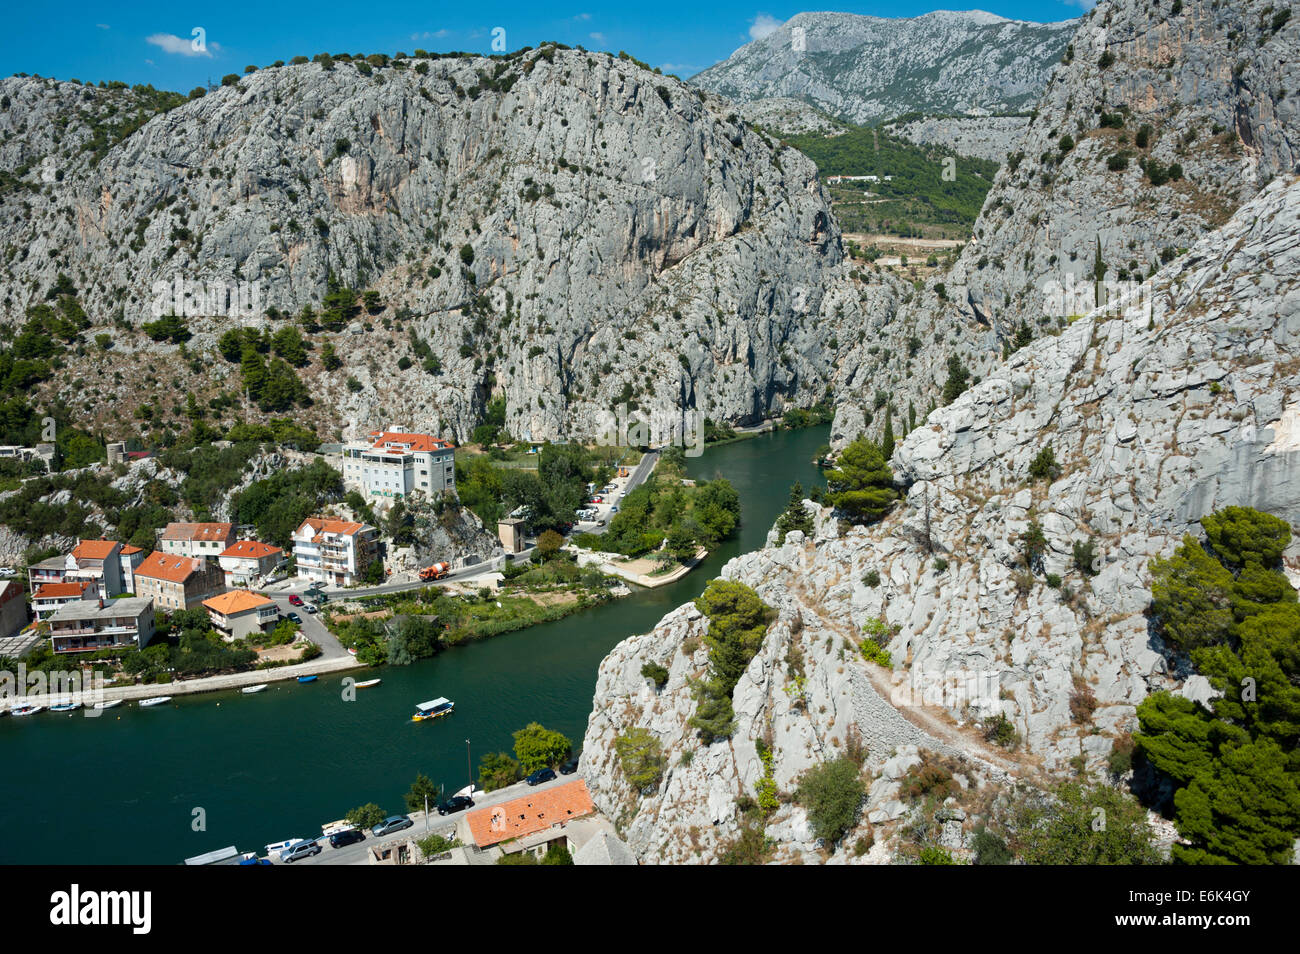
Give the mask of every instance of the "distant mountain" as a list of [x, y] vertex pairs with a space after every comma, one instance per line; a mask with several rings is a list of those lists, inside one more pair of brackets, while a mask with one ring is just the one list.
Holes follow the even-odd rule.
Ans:
[[954, 12], [938, 11], [914, 18], [884, 18], [842, 13], [800, 13], [765, 38], [741, 47], [726, 60], [693, 77], [692, 83], [742, 103], [776, 96], [800, 100], [844, 121], [866, 123], [913, 112], [937, 113], [1010, 112], [1033, 108], [1079, 21], [1045, 24], [1009, 20], [980, 11]]

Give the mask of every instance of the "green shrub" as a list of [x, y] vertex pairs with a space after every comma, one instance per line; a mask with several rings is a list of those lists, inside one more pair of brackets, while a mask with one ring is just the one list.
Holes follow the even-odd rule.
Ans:
[[846, 756], [811, 767], [801, 778], [796, 793], [797, 800], [805, 809], [814, 834], [829, 844], [837, 843], [857, 822], [862, 801], [865, 796], [865, 788], [857, 765]]

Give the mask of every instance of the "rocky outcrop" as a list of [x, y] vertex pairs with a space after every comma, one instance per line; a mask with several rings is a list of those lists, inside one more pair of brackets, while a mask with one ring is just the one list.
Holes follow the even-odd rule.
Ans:
[[981, 116], [927, 117], [890, 124], [889, 128], [902, 137], [920, 145], [936, 145], [951, 149], [960, 156], [968, 156], [998, 163], [1005, 162], [1030, 122], [1030, 116]]
[[948, 356], [959, 355], [975, 381], [997, 370], [1016, 337], [1054, 333], [1107, 297], [1120, 298], [1223, 222], [1272, 178], [1294, 172], [1300, 155], [1300, 107], [1285, 91], [1295, 86], [1300, 55], [1300, 26], [1263, 2], [1231, 5], [1189, 0], [1175, 17], [1155, 8], [1118, 0], [1101, 4], [1082, 20], [1021, 139], [999, 172], [969, 242], [952, 268], [935, 276], [894, 310], [867, 313], [865, 324], [885, 337], [851, 346], [840, 356], [836, 382], [837, 410], [832, 443], [837, 449], [861, 432], [879, 438], [883, 425], [878, 393], [893, 400], [895, 434], [910, 402], [920, 419], [941, 400]]
[[740, 102], [739, 109], [741, 116], [748, 122], [758, 127], [786, 136], [813, 133], [819, 133], [832, 136], [843, 133], [847, 127], [820, 110], [802, 101], [785, 97], [776, 97]]
[[[821, 398], [834, 369], [827, 337], [851, 337], [857, 314], [823, 316], [825, 290], [842, 278], [840, 236], [810, 160], [754, 131], [726, 101], [619, 57], [549, 46], [500, 59], [457, 57], [398, 61], [383, 68], [343, 61], [265, 68], [158, 115], [102, 153], [81, 150], [124, 104], [124, 92], [27, 77], [4, 80], [0, 130], [13, 187], [0, 191], [0, 236], [14, 254], [0, 269], [0, 314], [12, 324], [45, 299], [59, 272], [70, 276], [94, 325], [82, 337], [108, 334], [105, 346], [85, 349], [47, 389], [87, 416], [168, 393], [238, 391], [238, 368], [214, 353], [218, 335], [239, 324], [275, 329], [306, 306], [320, 313], [329, 277], [380, 296], [341, 333], [313, 337], [332, 342], [344, 366], [328, 372], [314, 360], [301, 373], [315, 403], [302, 413], [326, 437], [394, 421], [465, 440], [494, 393], [507, 398], [507, 430], [518, 438], [595, 437], [607, 426], [610, 406], [635, 403], [646, 415], [693, 409], [716, 420], [751, 422]], [[185, 351], [144, 338], [138, 326], [173, 307], [177, 278], [212, 288], [232, 283], [261, 306], [250, 318], [199, 307]], [[441, 371], [426, 372], [410, 336], [431, 347]], [[64, 135], [55, 117], [80, 117]], [[79, 371], [96, 383], [89, 389], [73, 386]]]
[[824, 12], [798, 14], [764, 37], [740, 48], [727, 59], [692, 78], [692, 83], [740, 102], [779, 97], [801, 100], [838, 119], [861, 124], [914, 112], [962, 114], [974, 111], [1013, 112], [1030, 107], [1039, 97], [1078, 21], [1044, 24], [1008, 20], [980, 11], [957, 12], [937, 11], [913, 18], [886, 18]]
[[995, 326], [1005, 338], [1019, 325], [1081, 313], [1086, 307], [1062, 312], [1050, 302], [1050, 284], [1091, 280], [1099, 264], [1110, 281], [1141, 280], [1227, 218], [1275, 176], [1295, 172], [1300, 161], [1300, 104], [1291, 93], [1300, 81], [1300, 24], [1294, 17], [1278, 25], [1276, 5], [1259, 0], [1228, 4], [1207, 0], [1185, 0], [1178, 14], [1119, 0], [1100, 3], [1081, 23], [1010, 162], [1005, 163], [987, 198], [972, 241], [949, 276], [948, 285], [967, 314]]
[[[1202, 514], [1229, 505], [1249, 505], [1300, 523], [1300, 443], [1294, 438], [1300, 414], [1300, 179], [1278, 180], [1149, 282], [1140, 297], [1092, 312], [1028, 346], [908, 435], [893, 457], [906, 497], [880, 525], [841, 531], [829, 511], [820, 511], [813, 540], [791, 532], [784, 543], [729, 561], [721, 575], [749, 584], [778, 612], [762, 646], [735, 690], [737, 726], [733, 739], [703, 747], [686, 722], [694, 707], [689, 685], [708, 663], [700, 638], [708, 622], [691, 605], [671, 613], [652, 632], [621, 643], [602, 664], [581, 766], [597, 804], [617, 821], [642, 861], [710, 860], [741, 830], [736, 798], [755, 795], [764, 770], [753, 740], [765, 739], [773, 752], [771, 778], [786, 793], [807, 766], [845, 752], [853, 731], [867, 744], [874, 778], [863, 824], [904, 822], [914, 810], [898, 798], [898, 777], [924, 752], [961, 761], [962, 777], [994, 783], [1031, 771], [1063, 772], [1074, 759], [1101, 770], [1115, 738], [1134, 727], [1136, 704], [1157, 688], [1200, 694], [1205, 688], [1148, 628], [1149, 558], [1169, 552]], [[632, 725], [652, 731], [665, 750], [666, 775], [654, 794], [631, 793], [621, 773], [612, 742]], [[822, 859], [800, 809], [785, 804], [765, 824], [779, 860]], [[886, 673], [855, 651], [865, 623], [883, 626], [893, 668]], [[991, 747], [975, 729], [999, 715], [1012, 721], [1021, 742], [1015, 755]], [[1040, 568], [1025, 569], [1023, 536], [1033, 521], [1047, 539]], [[1030, 479], [1029, 463], [1047, 445], [1061, 468], [1052, 479]], [[666, 666], [671, 676], [658, 693], [639, 671], [647, 660]], [[1096, 562], [1080, 566], [1074, 546], [1092, 541]], [[850, 861], [851, 836], [830, 857]], [[941, 824], [965, 819], [954, 805]], [[963, 845], [960, 823], [944, 836]]]

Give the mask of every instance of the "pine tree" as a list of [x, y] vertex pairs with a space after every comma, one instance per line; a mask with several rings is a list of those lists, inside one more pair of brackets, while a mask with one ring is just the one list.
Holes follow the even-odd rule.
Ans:
[[778, 543], [784, 543], [787, 534], [794, 530], [800, 530], [807, 536], [811, 536], [815, 528], [813, 516], [806, 508], [804, 504], [805, 492], [800, 482], [796, 481], [791, 488], [790, 497], [786, 508], [778, 518], [776, 525], [778, 532]]
[[892, 423], [892, 412], [887, 412], [885, 428], [880, 450], [885, 460], [891, 459], [895, 448], [895, 440]]
[[893, 475], [880, 448], [869, 440], [859, 439], [848, 445], [841, 454], [836, 468], [827, 474], [827, 501], [853, 523], [870, 523], [882, 518], [898, 495], [893, 483]]

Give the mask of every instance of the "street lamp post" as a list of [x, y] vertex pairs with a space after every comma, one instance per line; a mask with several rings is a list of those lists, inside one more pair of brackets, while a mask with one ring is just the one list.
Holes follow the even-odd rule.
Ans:
[[469, 784], [469, 794], [471, 798], [473, 791], [472, 768], [472, 764], [470, 750], [470, 740], [466, 738], [467, 754], [467, 776]]

